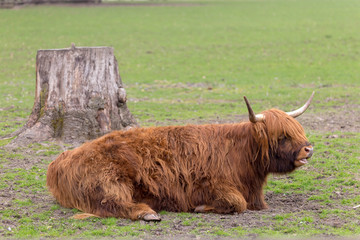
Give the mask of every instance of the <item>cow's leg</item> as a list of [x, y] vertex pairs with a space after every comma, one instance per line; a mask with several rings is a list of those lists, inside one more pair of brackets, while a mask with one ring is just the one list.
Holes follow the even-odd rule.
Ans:
[[162, 221], [159, 215], [146, 204], [142, 203], [125, 203], [121, 202], [115, 203], [113, 201], [109, 201], [101, 204], [102, 206], [97, 209], [95, 209], [94, 213], [83, 213], [77, 214], [72, 217], [75, 219], [84, 219], [90, 217], [113, 217], [128, 218], [132, 220], [156, 221]]
[[126, 218], [130, 218], [131, 220], [135, 220], [154, 221], [161, 221], [161, 219], [159, 215], [145, 203], [123, 203], [121, 208], [124, 208], [123, 214], [124, 214]]
[[103, 184], [95, 187], [96, 191], [92, 191], [87, 193], [88, 199], [87, 204], [82, 207], [77, 207], [86, 213], [73, 216], [78, 219], [94, 216], [97, 217], [110, 217], [125, 218], [133, 220], [160, 221], [161, 219], [159, 215], [148, 205], [144, 203], [139, 203], [134, 201], [133, 196], [133, 187], [131, 182], [120, 182], [109, 181], [101, 183]]
[[103, 217], [108, 217], [127, 218], [133, 220], [156, 221], [162, 221], [159, 215], [145, 203], [138, 203], [118, 201], [110, 200], [112, 201], [107, 201], [103, 200], [100, 207], [94, 214]]
[[133, 196], [133, 185], [129, 182], [124, 182], [120, 183], [116, 182], [108, 182], [106, 186], [103, 187], [104, 195], [103, 199], [101, 200], [101, 204], [100, 208], [105, 211], [105, 215], [109, 213], [115, 217], [128, 218], [132, 220], [159, 221], [161, 220], [160, 216], [148, 205], [144, 203], [138, 203], [134, 201]]
[[125, 218], [133, 220], [156, 221], [161, 221], [161, 219], [159, 215], [145, 203], [138, 203], [118, 201], [109, 201], [107, 202], [102, 204], [102, 208], [100, 208], [98, 212], [101, 217], [110, 217]]
[[267, 209], [268, 207], [264, 199], [263, 191], [264, 190], [260, 189], [257, 191], [253, 192], [249, 195], [247, 208], [250, 210], [258, 210]]
[[229, 186], [224, 185], [220, 185], [213, 191], [212, 201], [206, 204], [197, 206], [194, 211], [203, 213], [208, 212], [223, 213], [240, 212], [238, 213], [245, 211], [247, 208], [247, 203], [245, 199], [241, 193], [236, 188]]

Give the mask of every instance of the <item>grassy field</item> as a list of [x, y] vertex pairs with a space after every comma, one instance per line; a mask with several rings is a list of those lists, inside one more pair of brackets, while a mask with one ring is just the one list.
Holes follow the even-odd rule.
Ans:
[[[351, 208], [360, 203], [360, 131], [342, 128], [343, 124], [358, 124], [360, 100], [360, 1], [356, 0], [240, 0], [236, 1], [216, 1], [154, 2], [150, 5], [84, 6], [79, 7], [61, 6], [37, 6], [14, 9], [0, 9], [0, 138], [14, 131], [25, 123], [32, 109], [35, 87], [35, 57], [38, 49], [66, 48], [74, 43], [78, 46], [113, 46], [119, 65], [119, 71], [128, 94], [128, 107], [142, 126], [214, 121], [221, 118], [236, 122], [237, 116], [248, 113], [241, 97], [245, 94], [252, 102], [255, 112], [274, 107], [290, 111], [304, 102], [312, 91], [316, 91], [315, 101], [306, 114], [323, 118], [330, 113], [335, 120], [334, 129], [322, 129], [326, 122], [304, 124], [317, 151], [309, 165], [288, 176], [273, 176], [269, 180], [266, 192], [271, 210], [228, 216], [162, 212], [164, 221], [158, 224], [147, 224], [119, 219], [93, 219], [82, 221], [68, 219], [77, 211], [60, 207], [47, 192], [45, 185], [47, 164], [63, 150], [60, 145], [51, 142], [26, 146], [11, 150], [4, 147], [10, 140], [0, 140], [0, 237], [89, 237], [108, 236], [152, 238], [177, 235], [210, 237], [269, 236], [338, 236], [360, 234], [360, 209]], [[278, 206], [290, 199], [287, 206]], [[349, 116], [345, 122], [335, 122]]]

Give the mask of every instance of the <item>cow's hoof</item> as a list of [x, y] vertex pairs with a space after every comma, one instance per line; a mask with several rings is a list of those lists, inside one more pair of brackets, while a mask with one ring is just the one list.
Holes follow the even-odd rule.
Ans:
[[143, 216], [143, 220], [146, 221], [161, 221], [161, 219], [159, 215], [157, 214], [146, 214]]
[[199, 205], [201, 206], [197, 206], [194, 211], [196, 213], [205, 213], [214, 211], [214, 208], [210, 206], [206, 205]]
[[205, 205], [199, 205], [201, 206], [197, 206], [194, 211], [196, 213], [204, 213], [205, 211]]

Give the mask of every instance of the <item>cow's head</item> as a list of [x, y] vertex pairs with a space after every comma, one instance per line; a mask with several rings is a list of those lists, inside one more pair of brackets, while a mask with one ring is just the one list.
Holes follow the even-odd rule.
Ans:
[[309, 142], [302, 127], [294, 118], [302, 114], [308, 107], [314, 95], [314, 92], [304, 106], [292, 112], [285, 112], [276, 109], [272, 109], [265, 111], [260, 114], [255, 115], [246, 97], [244, 97], [249, 113], [249, 119], [252, 123], [254, 131], [254, 135], [257, 143], [262, 147], [258, 154], [262, 161], [262, 165], [266, 167], [269, 172], [283, 173], [292, 171], [296, 168], [305, 165], [313, 153], [313, 147]]

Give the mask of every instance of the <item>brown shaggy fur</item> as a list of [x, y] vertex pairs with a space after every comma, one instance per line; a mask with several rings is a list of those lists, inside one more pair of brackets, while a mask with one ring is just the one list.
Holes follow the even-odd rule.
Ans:
[[297, 121], [280, 110], [273, 109], [263, 112], [266, 121], [255, 123], [247, 122], [232, 124], [195, 125], [140, 128], [124, 131], [116, 131], [69, 151], [63, 153], [48, 166], [47, 183], [49, 189], [62, 206], [79, 209], [92, 216], [129, 218], [134, 220], [143, 219], [146, 214], [154, 214], [159, 210], [190, 212], [213, 212], [222, 213], [241, 212], [247, 209], [258, 210], [266, 208], [262, 190], [269, 173], [286, 173], [295, 170], [294, 162], [302, 148], [309, 145], [303, 129]]

